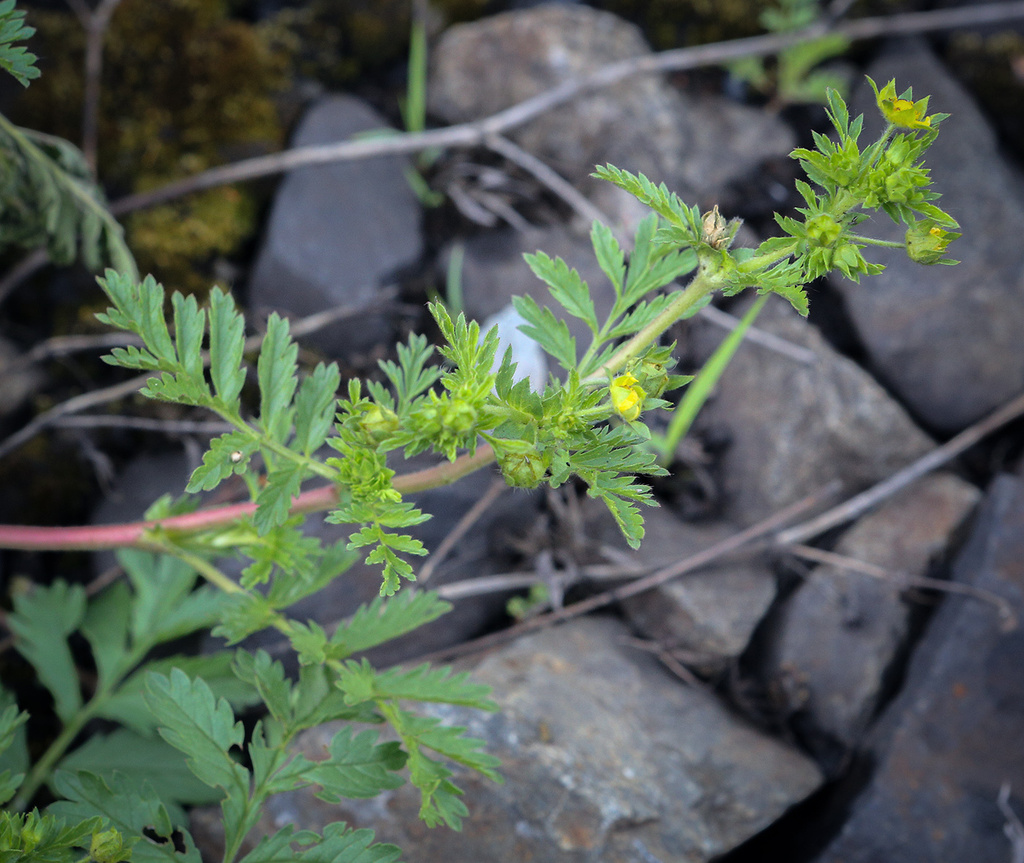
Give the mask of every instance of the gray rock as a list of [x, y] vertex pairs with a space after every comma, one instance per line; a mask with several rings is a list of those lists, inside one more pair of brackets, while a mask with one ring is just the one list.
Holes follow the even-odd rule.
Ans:
[[[275, 797], [258, 826], [259, 834], [293, 822], [300, 830], [340, 818], [355, 826], [373, 826], [379, 840], [398, 843], [408, 863], [480, 863], [564, 863], [568, 861], [616, 863], [651, 860], [691, 863], [708, 860], [736, 846], [814, 790], [821, 778], [810, 760], [735, 718], [708, 693], [678, 685], [647, 655], [621, 646], [627, 632], [612, 620], [591, 617], [524, 638], [488, 656], [474, 669], [474, 680], [491, 685], [501, 710], [494, 715], [441, 707], [433, 712], [486, 741], [486, 750], [502, 758], [503, 786], [456, 773], [471, 812], [461, 832], [424, 829], [417, 819], [419, 796], [408, 786], [371, 801], [328, 806], [304, 791]], [[315, 758], [333, 729], [329, 727], [304, 735], [297, 745]]]
[[797, 144], [795, 135], [789, 125], [782, 121], [777, 114], [752, 108], [715, 95], [703, 95], [686, 99], [686, 113], [680, 117], [689, 135], [689, 144], [679, 175], [683, 196], [688, 204], [699, 204], [703, 211], [720, 202], [725, 187], [738, 178], [745, 177], [766, 161], [787, 156]]
[[[730, 180], [745, 174], [766, 159], [783, 156], [795, 146], [791, 130], [777, 116], [714, 97], [691, 98], [654, 76], [640, 76], [581, 97], [536, 117], [508, 134], [522, 147], [544, 159], [567, 178], [591, 192], [616, 223], [631, 225], [637, 220], [613, 187], [586, 179], [594, 166], [608, 162], [673, 187], [690, 202], [712, 205]], [[548, 4], [498, 15], [446, 30], [434, 51], [429, 97], [432, 111], [450, 122], [464, 122], [485, 117], [614, 61], [652, 53], [637, 27], [609, 14], [581, 5]]]
[[[624, 614], [640, 635], [653, 640], [689, 667], [704, 675], [722, 672], [744, 652], [754, 631], [775, 598], [776, 578], [764, 561], [755, 559], [717, 563], [683, 575], [661, 586], [625, 600], [622, 604]], [[645, 537], [639, 549], [627, 555], [638, 567], [652, 571], [678, 562], [706, 549], [736, 532], [735, 528], [721, 523], [695, 524], [682, 521], [664, 507], [644, 509]], [[603, 504], [593, 503], [603, 511], [596, 524], [588, 524], [587, 534], [627, 553], [625, 542]]]
[[980, 496], [976, 488], [951, 474], [937, 474], [925, 478], [859, 520], [840, 540], [834, 552], [886, 572], [886, 579], [831, 565], [817, 566], [784, 605], [766, 641], [768, 675], [774, 691], [785, 696], [787, 710], [802, 713], [801, 725], [813, 735], [824, 734], [847, 751], [857, 745], [869, 726], [907, 642], [912, 610], [903, 598], [909, 579], [928, 575], [930, 566], [941, 557], [958, 525], [967, 517]]
[[[931, 95], [930, 110], [951, 114], [925, 159], [937, 190], [943, 194], [938, 204], [960, 222], [963, 236], [949, 248], [949, 255], [963, 262], [956, 267], [918, 265], [897, 251], [879, 259], [888, 266], [884, 273], [858, 286], [835, 277], [857, 330], [877, 370], [900, 397], [928, 425], [942, 432], [956, 432], [1024, 389], [1024, 360], [1019, 335], [1024, 326], [1024, 246], [1006, 239], [1024, 234], [1024, 197], [1020, 195], [1021, 179], [1000, 155], [994, 132], [968, 95], [922, 42], [897, 42], [884, 52], [867, 71], [880, 86], [895, 76], [899, 92], [913, 84], [916, 96]], [[864, 141], [873, 140], [882, 127], [870, 88], [863, 86], [855, 95], [851, 114], [865, 113]], [[874, 217], [866, 233], [902, 243], [904, 230], [884, 215]]]
[[[254, 307], [276, 309], [300, 316], [343, 305], [361, 308], [376, 301], [381, 286], [398, 271], [416, 262], [422, 253], [419, 204], [403, 173], [408, 163], [403, 157], [389, 156], [299, 169], [290, 173], [279, 188], [249, 287], [249, 304]], [[302, 120], [291, 145], [298, 147], [339, 142], [366, 131], [387, 129], [387, 122], [363, 102], [351, 96], [331, 96], [315, 103]], [[383, 340], [392, 341], [392, 327], [383, 313], [376, 312], [338, 323], [308, 338], [328, 354], [339, 355], [366, 350]]]
[[[841, 480], [845, 492], [854, 493], [878, 481], [926, 452], [932, 445], [896, 402], [856, 364], [832, 350], [816, 329], [779, 298], [771, 298], [755, 323], [760, 328], [813, 351], [816, 362], [808, 365], [750, 342], [742, 344], [720, 381], [716, 395], [697, 419], [697, 431], [729, 442], [721, 464], [726, 516], [734, 523], [746, 526], [816, 491], [831, 480]], [[721, 331], [701, 322], [695, 324], [691, 343], [697, 358], [706, 358], [723, 338]], [[741, 316], [748, 299], [731, 311]]]
[[[582, 6], [549, 4], [487, 17], [476, 22], [451, 27], [442, 36], [433, 52], [428, 96], [430, 111], [450, 122], [463, 122], [487, 116], [607, 63], [651, 53], [638, 28], [609, 13]], [[640, 171], [652, 177], [667, 178], [679, 166], [685, 146], [676, 118], [683, 106], [676, 93], [655, 77], [643, 77], [572, 101], [539, 116], [509, 134], [522, 147], [544, 159], [571, 181], [580, 182], [599, 164], [609, 161], [631, 171]]]
[[[854, 804], [851, 816], [838, 837], [819, 858], [819, 863], [875, 863], [879, 861], [1000, 863], [1012, 859], [1011, 846], [1003, 831], [1005, 820], [996, 803], [1003, 782], [1012, 788], [1011, 808], [1023, 812], [1021, 792], [1024, 787], [1024, 677], [1024, 631], [1004, 631], [992, 606], [973, 597], [947, 596], [917, 648], [902, 693], [889, 709], [873, 737], [872, 753], [877, 766], [867, 787]], [[953, 567], [954, 581], [971, 589], [988, 590], [1007, 601], [1018, 617], [1024, 609], [1024, 481], [1006, 475], [997, 477], [989, 489], [970, 538]]]

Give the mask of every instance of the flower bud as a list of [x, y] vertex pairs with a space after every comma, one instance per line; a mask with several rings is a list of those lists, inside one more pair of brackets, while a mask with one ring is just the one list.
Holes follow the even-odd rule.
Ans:
[[615, 411], [628, 421], [632, 422], [638, 418], [647, 395], [636, 377], [630, 373], [617, 376], [610, 384], [610, 397]]
[[116, 830], [112, 829], [107, 831], [93, 833], [90, 845], [90, 857], [97, 863], [119, 863], [131, 858], [131, 843], [126, 843], [123, 836]]
[[934, 264], [943, 262], [943, 255], [946, 249], [951, 242], [962, 234], [946, 230], [932, 220], [925, 219], [916, 222], [907, 229], [905, 236], [906, 249], [909, 257], [916, 262], [924, 264]]
[[379, 442], [398, 430], [399, 425], [398, 417], [393, 410], [373, 404], [363, 414], [360, 420], [360, 425], [371, 439]]
[[891, 80], [880, 92], [874, 82], [869, 78], [869, 82], [875, 92], [877, 105], [882, 115], [887, 122], [898, 128], [910, 130], [916, 130], [921, 129], [928, 130], [932, 129], [932, 116], [926, 116], [929, 101], [928, 97], [915, 102], [903, 97], [912, 96], [912, 90], [908, 90], [900, 97], [896, 96], [895, 80]]
[[500, 451], [497, 459], [499, 467], [507, 483], [512, 487], [535, 489], [545, 478], [551, 462], [551, 456], [541, 452], [534, 447], [525, 448], [515, 447], [516, 450], [522, 449], [524, 451]]
[[441, 422], [444, 428], [449, 431], [456, 434], [464, 434], [473, 430], [477, 422], [478, 417], [476, 408], [471, 404], [463, 400], [455, 399], [444, 405]]
[[669, 376], [665, 364], [647, 358], [642, 361], [636, 370], [638, 381], [646, 395], [657, 398], [663, 394], [668, 386]]
[[806, 222], [807, 236], [821, 246], [830, 246], [837, 240], [842, 230], [841, 226], [836, 222], [834, 218], [826, 213], [822, 213], [813, 217]]

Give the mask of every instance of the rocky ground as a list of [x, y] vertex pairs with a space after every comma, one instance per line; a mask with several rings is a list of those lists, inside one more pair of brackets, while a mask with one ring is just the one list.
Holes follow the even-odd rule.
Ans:
[[[402, 846], [409, 863], [476, 861], [745, 861], [759, 859], [836, 863], [959, 861], [1003, 863], [1024, 854], [1011, 812], [1024, 812], [1024, 637], [1014, 618], [1024, 613], [1024, 480], [1018, 423], [976, 455], [944, 465], [833, 529], [797, 538], [816, 543], [724, 557], [601, 610], [461, 655], [457, 661], [493, 688], [502, 711], [490, 717], [446, 709], [443, 718], [468, 725], [503, 762], [504, 786], [462, 777], [472, 815], [461, 833], [423, 828], [409, 787], [345, 809], [348, 820]], [[570, 489], [545, 495], [493, 490], [493, 477], [482, 473], [422, 501], [435, 518], [421, 527], [423, 541], [436, 549], [482, 498], [494, 499], [436, 568], [429, 585], [457, 593], [467, 580], [509, 573], [531, 575], [571, 602], [641, 575], [664, 570], [828, 488], [819, 511], [885, 481], [1024, 391], [1024, 184], [976, 101], [922, 38], [882, 42], [851, 69], [852, 108], [873, 132], [871, 95], [862, 74], [932, 95], [932, 109], [952, 114], [927, 159], [944, 206], [962, 225], [957, 267], [921, 267], [894, 253], [883, 275], [855, 284], [837, 278], [812, 290], [809, 322], [776, 301], [757, 320], [762, 337], [744, 344], [677, 458], [678, 481], [664, 485], [641, 551], [629, 552], [608, 519]], [[586, 239], [588, 224], [523, 169], [478, 153], [444, 154], [434, 178], [476, 230], [439, 243], [424, 230], [422, 206], [406, 180], [407, 159], [383, 157], [295, 171], [279, 187], [245, 289], [249, 310], [281, 309], [298, 316], [347, 305], [357, 313], [310, 337], [308, 347], [359, 367], [421, 318], [418, 308], [398, 307], [385, 287], [438, 278], [414, 274], [434, 245], [440, 274], [459, 257], [465, 312], [481, 320], [503, 311], [513, 294], [542, 294], [521, 255], [538, 249], [564, 258], [590, 281], [600, 308], [603, 282]], [[589, 94], [510, 133], [512, 143], [551, 166], [615, 226], [629, 229], [641, 214], [630, 201], [587, 177], [593, 165], [607, 162], [663, 180], [686, 200], [748, 215], [746, 243], [768, 228], [767, 211], [792, 204], [788, 153], [805, 135], [778, 113], [656, 76]], [[449, 28], [433, 47], [428, 106], [439, 124], [490, 116], [567, 78], [650, 50], [633, 24], [585, 6], [559, 4], [516, 11]], [[443, 653], [506, 626], [507, 589], [456, 599], [456, 611], [374, 658], [381, 663]], [[187, 449], [134, 462], [119, 478], [97, 520], [131, 518], [163, 491], [181, 489], [196, 454]], [[294, 146], [332, 142], [388, 125], [369, 103], [334, 92], [310, 104], [291, 138]], [[328, 626], [377, 592], [376, 574], [356, 572], [304, 612]], [[683, 365], [698, 367], [725, 335], [720, 321], [708, 315], [677, 331]], [[280, 796], [265, 824], [318, 828], [324, 803], [298, 792]], [[299, 744], [312, 758], [327, 738], [318, 730]], [[195, 823], [212, 848], [218, 839], [202, 811]]]

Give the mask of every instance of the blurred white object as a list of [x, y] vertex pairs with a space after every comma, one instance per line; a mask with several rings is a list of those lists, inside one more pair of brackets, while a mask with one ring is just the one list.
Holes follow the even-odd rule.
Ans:
[[499, 344], [493, 369], [498, 369], [507, 347], [511, 346], [513, 360], [517, 365], [514, 377], [516, 381], [529, 377], [531, 389], [535, 392], [542, 393], [547, 382], [548, 368], [543, 348], [517, 328], [526, 322], [510, 303], [500, 311], [488, 318], [480, 327], [483, 335], [496, 325], [498, 330]]

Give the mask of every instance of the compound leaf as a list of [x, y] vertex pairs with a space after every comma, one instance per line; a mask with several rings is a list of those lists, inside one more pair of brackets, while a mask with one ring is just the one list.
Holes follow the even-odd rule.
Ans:
[[260, 391], [260, 407], [259, 420], [261, 428], [273, 440], [282, 443], [290, 432], [293, 412], [291, 405], [297, 384], [297, 344], [291, 339], [288, 322], [273, 312], [268, 319], [266, 333], [262, 342], [257, 368]]
[[67, 723], [83, 704], [78, 676], [67, 639], [79, 626], [84, 616], [86, 605], [85, 590], [80, 586], [58, 581], [49, 586], [34, 586], [31, 591], [14, 597], [14, 613], [9, 616], [8, 625], [17, 637], [17, 649], [34, 667], [42, 683], [53, 694], [56, 714]]
[[400, 787], [405, 781], [394, 773], [406, 764], [406, 756], [398, 742], [376, 743], [378, 736], [376, 732], [369, 730], [363, 731], [354, 737], [351, 726], [344, 726], [332, 739], [328, 747], [330, 757], [305, 771], [304, 778], [322, 787], [316, 797], [328, 802], [339, 803], [345, 798], [372, 798], [382, 791]]
[[308, 456], [321, 446], [328, 436], [334, 417], [337, 390], [340, 384], [340, 373], [336, 364], [325, 365], [321, 362], [315, 369], [312, 375], [307, 376], [301, 384], [295, 404], [295, 436], [293, 447]]
[[230, 750], [234, 747], [241, 748], [244, 740], [244, 729], [241, 722], [235, 722], [233, 711], [225, 699], [216, 699], [209, 687], [200, 677], [192, 681], [181, 669], [175, 668], [166, 676], [154, 673], [148, 673], [146, 702], [158, 722], [160, 735], [169, 743], [187, 756], [189, 769], [205, 784], [245, 795], [248, 789], [248, 772], [231, 757]]
[[215, 286], [210, 293], [210, 334], [209, 338], [210, 356], [210, 373], [215, 392], [229, 413], [237, 414], [239, 409], [239, 395], [245, 382], [245, 370], [241, 365], [245, 346], [244, 321], [236, 309], [233, 299]]

